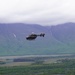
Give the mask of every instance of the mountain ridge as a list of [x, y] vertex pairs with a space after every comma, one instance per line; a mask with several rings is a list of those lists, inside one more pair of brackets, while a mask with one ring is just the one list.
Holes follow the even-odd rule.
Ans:
[[[71, 53], [75, 53], [75, 23], [67, 23], [59, 25], [53, 26], [43, 26], [35, 24], [31, 24], [15, 23], [12, 23], [8, 24], [0, 24], [0, 56], [16, 55], [43, 55], [56, 54], [67, 53], [65, 54]], [[33, 32], [39, 34], [42, 32], [44, 32], [46, 34], [44, 38], [40, 37], [38, 37], [34, 40], [32, 41], [28, 41], [26, 40], [26, 36], [32, 33]]]

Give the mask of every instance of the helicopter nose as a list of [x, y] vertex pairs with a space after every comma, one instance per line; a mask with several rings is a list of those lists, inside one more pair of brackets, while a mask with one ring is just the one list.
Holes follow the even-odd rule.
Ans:
[[28, 36], [26, 36], [26, 39], [28, 39]]

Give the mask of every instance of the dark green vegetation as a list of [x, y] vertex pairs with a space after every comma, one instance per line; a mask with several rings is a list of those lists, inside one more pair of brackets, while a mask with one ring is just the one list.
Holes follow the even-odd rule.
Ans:
[[[68, 23], [60, 25], [54, 26], [44, 26], [36, 25], [32, 24], [32, 25], [27, 24], [16, 23], [12, 24], [0, 24], [0, 56], [17, 55], [43, 55], [54, 54], [58, 54], [62, 53], [60, 54], [67, 53], [65, 54], [71, 53], [75, 53], [75, 23]], [[46, 34], [44, 38], [40, 37], [39, 37], [34, 41], [28, 41], [26, 40], [26, 36], [32, 33], [33, 32], [39, 34], [39, 33], [44, 32]]]
[[35, 63], [37, 64], [33, 64], [29, 66], [21, 66], [7, 67], [0, 67], [0, 75], [75, 75], [75, 59], [61, 59], [63, 60], [58, 60], [58, 62], [57, 63], [47, 64], [39, 63], [41, 64]]

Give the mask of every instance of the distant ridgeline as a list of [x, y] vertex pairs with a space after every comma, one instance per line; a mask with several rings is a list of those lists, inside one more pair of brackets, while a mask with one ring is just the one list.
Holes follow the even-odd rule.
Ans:
[[[51, 26], [44, 26], [33, 24], [29, 24], [15, 23], [12, 23], [8, 24], [0, 24], [0, 56], [11, 55], [43, 55], [52, 54], [67, 53], [67, 54], [70, 53], [75, 53], [75, 23], [66, 23], [61, 25]], [[46, 34], [44, 38], [40, 38], [38, 36], [35, 40], [31, 41], [26, 40], [26, 36], [32, 33], [33, 32], [39, 34], [39, 33], [44, 32]]]

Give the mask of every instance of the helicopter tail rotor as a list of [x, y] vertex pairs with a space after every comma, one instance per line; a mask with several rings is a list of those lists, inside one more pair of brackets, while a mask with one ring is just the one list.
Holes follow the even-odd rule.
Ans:
[[40, 36], [44, 37], [46, 35], [43, 33], [41, 33]]

